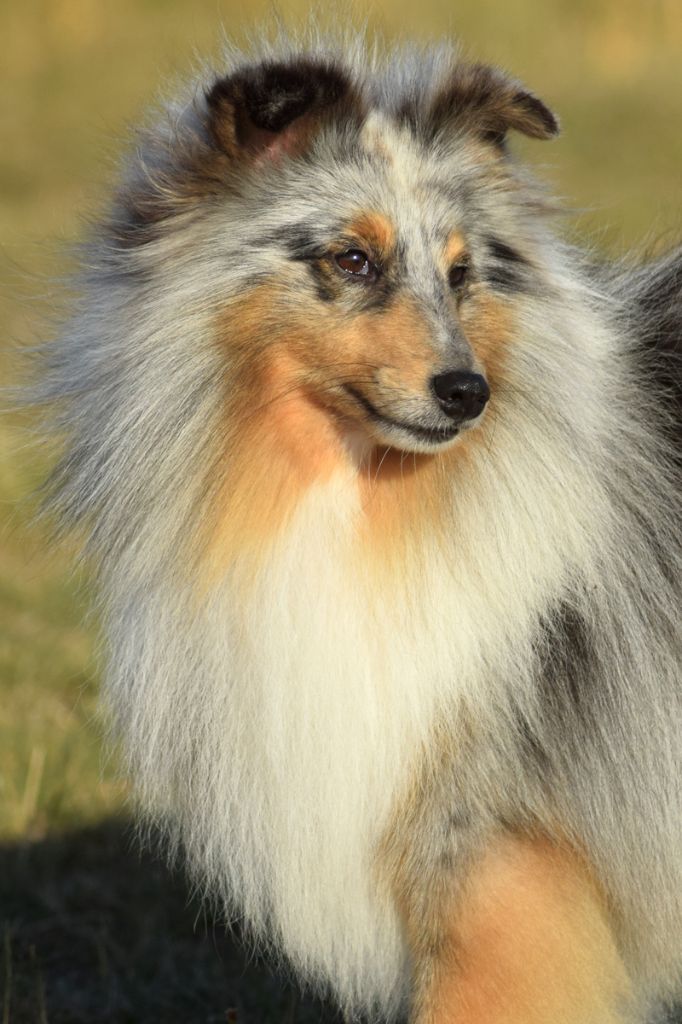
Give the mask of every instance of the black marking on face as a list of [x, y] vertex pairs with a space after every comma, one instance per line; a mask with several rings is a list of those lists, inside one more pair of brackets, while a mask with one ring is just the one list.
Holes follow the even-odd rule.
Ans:
[[333, 276], [325, 265], [329, 249], [317, 239], [309, 224], [304, 222], [284, 226], [256, 240], [255, 244], [266, 248], [274, 246], [284, 250], [288, 258], [292, 261], [305, 264], [313, 282], [317, 296], [321, 301], [332, 302], [338, 295], [338, 290], [334, 287]]
[[356, 287], [354, 298], [360, 308], [365, 311], [383, 312], [388, 309], [397, 289], [398, 283], [391, 273], [382, 273], [375, 281], [366, 283], [364, 287], [360, 286]]
[[268, 235], [257, 239], [256, 244], [263, 247], [276, 246], [284, 249], [291, 260], [303, 262], [322, 258], [326, 254], [326, 249], [315, 236], [309, 225], [305, 223], [298, 223], [279, 228]]
[[[337, 265], [337, 257], [345, 251], [364, 248], [362, 244], [349, 238], [345, 244], [322, 242], [314, 228], [305, 221], [279, 228], [257, 240], [255, 244], [264, 247], [275, 246], [284, 250], [289, 259], [306, 265], [314, 284], [317, 296], [324, 302], [345, 301], [358, 311], [382, 311], [386, 309], [396, 291], [398, 283], [394, 272], [378, 266], [378, 277], [368, 277], [346, 273]], [[330, 237], [343, 235], [341, 229], [328, 231]]]
[[487, 283], [496, 290], [508, 293], [527, 292], [530, 284], [528, 274], [530, 264], [523, 255], [511, 246], [496, 237], [491, 236], [486, 239], [486, 244], [489, 256], [483, 267], [483, 275]]
[[486, 243], [489, 251], [496, 260], [509, 263], [527, 264], [525, 257], [515, 249], [506, 243], [495, 237], [491, 236], [486, 239]]
[[312, 261], [308, 263], [309, 272], [315, 285], [315, 290], [318, 297], [322, 302], [329, 303], [339, 298], [339, 292], [335, 287], [327, 266], [319, 261]]

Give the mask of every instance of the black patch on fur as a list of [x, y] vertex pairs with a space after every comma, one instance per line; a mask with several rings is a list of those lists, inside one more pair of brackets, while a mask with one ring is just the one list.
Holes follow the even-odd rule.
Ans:
[[325, 265], [324, 261], [328, 254], [326, 247], [318, 242], [309, 228], [306, 224], [294, 224], [279, 229], [266, 239], [260, 240], [260, 244], [274, 244], [284, 249], [287, 255], [292, 261], [305, 263], [315, 286], [316, 294], [321, 301], [330, 302], [337, 298], [337, 292], [332, 286], [329, 270]]
[[308, 225], [302, 223], [287, 226], [279, 229], [267, 238], [259, 240], [258, 244], [273, 244], [283, 248], [292, 260], [304, 262], [323, 258], [326, 254], [326, 248], [315, 239], [314, 234]]
[[555, 762], [554, 749], [562, 748], [557, 738], [569, 735], [586, 737], [593, 731], [595, 714], [594, 704], [595, 690], [593, 683], [598, 669], [597, 647], [591, 635], [589, 626], [577, 609], [565, 600], [541, 620], [535, 647], [538, 665], [537, 677], [541, 711], [541, 732], [522, 714], [518, 714], [518, 740], [521, 756], [543, 780], [549, 781]]
[[323, 266], [328, 281], [333, 280], [337, 286], [334, 297], [350, 306], [357, 312], [367, 312], [382, 313], [388, 310], [392, 299], [397, 289], [397, 282], [392, 275], [380, 271], [377, 279], [369, 281], [361, 277], [355, 278], [340, 271], [332, 258], [317, 266]]
[[631, 279], [626, 276], [622, 283], [623, 299], [636, 303], [635, 316], [643, 350], [644, 372], [651, 375], [671, 418], [676, 441], [682, 446], [682, 247], [654, 265], [634, 272]]
[[288, 62], [267, 62], [246, 68], [231, 75], [218, 79], [206, 93], [209, 131], [217, 147], [234, 157], [240, 149], [260, 148], [264, 141], [282, 132], [293, 122], [305, 115], [321, 116], [334, 109], [347, 121], [359, 108], [349, 77], [335, 65], [303, 58]]
[[577, 708], [584, 704], [585, 692], [585, 682], [591, 678], [595, 657], [595, 646], [587, 623], [575, 607], [565, 601], [541, 622], [542, 640], [539, 646], [541, 671], [546, 697], [550, 703], [555, 699], [561, 703]]
[[397, 283], [389, 274], [381, 273], [379, 277], [375, 282], [366, 284], [359, 282], [357, 289], [359, 294], [362, 288], [361, 303], [364, 310], [380, 313], [388, 310], [397, 289]]
[[303, 59], [290, 63], [266, 63], [218, 80], [207, 94], [208, 107], [217, 108], [223, 100], [241, 100], [251, 123], [262, 130], [278, 133], [294, 120], [312, 109], [321, 110], [339, 101], [349, 89], [349, 80], [338, 68]]
[[483, 274], [488, 284], [497, 290], [507, 293], [527, 292], [529, 288], [528, 272], [529, 264], [525, 257], [515, 249], [496, 237], [491, 236], [486, 239], [486, 245], [492, 261], [487, 261], [483, 269]]
[[516, 250], [496, 237], [491, 236], [486, 239], [486, 243], [489, 251], [495, 260], [514, 264], [527, 264], [526, 259]]
[[329, 273], [325, 269], [321, 263], [317, 261], [313, 261], [308, 264], [309, 273], [314, 283], [317, 296], [322, 301], [328, 303], [333, 301], [338, 298], [338, 292], [333, 288]]
[[496, 290], [508, 294], [521, 293], [528, 290], [527, 282], [524, 275], [512, 267], [499, 264], [487, 264], [483, 270], [483, 275], [486, 283]]

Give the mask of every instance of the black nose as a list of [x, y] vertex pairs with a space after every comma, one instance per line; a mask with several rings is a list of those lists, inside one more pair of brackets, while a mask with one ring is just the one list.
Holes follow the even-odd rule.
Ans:
[[475, 418], [482, 412], [490, 396], [490, 390], [486, 380], [482, 375], [465, 371], [452, 371], [433, 376], [431, 383], [439, 403], [444, 412], [453, 420], [458, 423]]

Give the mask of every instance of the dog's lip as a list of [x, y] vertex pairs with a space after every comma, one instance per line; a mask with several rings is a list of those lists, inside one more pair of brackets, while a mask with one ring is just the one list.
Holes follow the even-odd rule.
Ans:
[[344, 389], [363, 409], [373, 420], [407, 432], [422, 440], [434, 444], [444, 443], [455, 437], [459, 432], [459, 427], [454, 425], [441, 428], [428, 428], [421, 425], [394, 419], [380, 412], [365, 395], [350, 384], [344, 384]]

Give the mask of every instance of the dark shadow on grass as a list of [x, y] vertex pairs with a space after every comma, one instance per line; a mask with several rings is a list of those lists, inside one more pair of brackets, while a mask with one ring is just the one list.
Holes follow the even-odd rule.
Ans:
[[0, 1023], [5, 1024], [215, 1024], [229, 1021], [246, 1024], [340, 1024], [331, 1007], [311, 999], [299, 999], [295, 988], [261, 962], [251, 960], [236, 940], [191, 897], [185, 877], [171, 873], [161, 860], [140, 852], [129, 823], [111, 820], [99, 826], [40, 841], [0, 845]]
[[[183, 874], [171, 872], [160, 859], [140, 852], [129, 822], [109, 821], [92, 828], [33, 842], [0, 845], [0, 1024], [268, 1024], [342, 1024], [332, 1007], [318, 1001], [299, 997], [295, 987], [261, 963], [249, 958], [239, 943], [191, 897]], [[682, 1013], [669, 1017], [669, 1024], [682, 1024]]]

